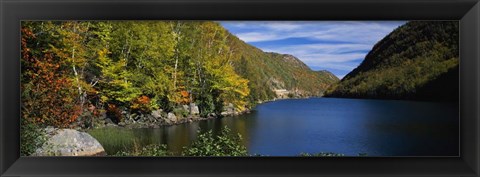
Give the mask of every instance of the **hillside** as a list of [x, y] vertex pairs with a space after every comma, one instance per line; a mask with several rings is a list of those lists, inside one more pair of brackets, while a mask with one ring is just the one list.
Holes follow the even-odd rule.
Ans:
[[459, 26], [457, 21], [445, 22], [440, 22], [432, 21], [428, 22], [422, 21], [412, 21], [400, 26], [376, 44], [368, 54], [360, 65], [344, 77], [341, 81], [330, 88], [326, 95], [332, 97], [371, 98], [394, 99], [412, 99], [453, 101], [458, 100], [458, 75], [459, 53], [458, 47], [459, 37]]
[[129, 117], [121, 113], [147, 114], [160, 111], [183, 118], [187, 116], [186, 110], [195, 110], [193, 114], [198, 114], [203, 117], [214, 117], [225, 112], [242, 112], [258, 103], [278, 98], [320, 96], [337, 78], [327, 72], [315, 72], [294, 56], [274, 53], [267, 53], [242, 41], [228, 31], [217, 22], [201, 21], [72, 21], [65, 22], [48, 21], [44, 22], [22, 22], [22, 74], [22, 89], [24, 104], [24, 113], [36, 121], [49, 125], [68, 126], [84, 113], [93, 114], [104, 113], [116, 123], [123, 121]]
[[251, 91], [248, 99], [253, 103], [261, 101], [270, 100], [278, 96], [283, 97], [297, 97], [322, 96], [325, 90], [332, 84], [339, 80], [336, 76], [327, 71], [313, 71], [304, 63], [294, 56], [286, 54], [281, 54], [268, 52], [264, 52], [259, 49], [244, 42], [235, 36], [230, 34], [228, 38], [228, 44], [234, 54], [233, 61], [236, 72], [241, 76], [249, 80], [249, 87]]

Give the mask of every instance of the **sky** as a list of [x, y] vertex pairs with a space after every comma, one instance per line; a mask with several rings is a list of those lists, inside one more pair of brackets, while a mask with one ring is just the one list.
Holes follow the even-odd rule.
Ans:
[[401, 21], [293, 21], [222, 21], [221, 24], [230, 32], [249, 44], [261, 49], [266, 52], [273, 52], [294, 55], [306, 64], [313, 70], [328, 70], [340, 78], [342, 78], [361, 63], [368, 52], [372, 49], [373, 45], [395, 29], [407, 22]]

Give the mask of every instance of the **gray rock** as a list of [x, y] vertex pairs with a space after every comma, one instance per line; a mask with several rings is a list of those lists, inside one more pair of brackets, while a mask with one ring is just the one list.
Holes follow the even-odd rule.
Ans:
[[140, 116], [139, 114], [135, 120], [139, 122], [144, 122], [145, 121], [144, 117], [145, 118], [143, 114], [140, 114]]
[[156, 118], [151, 115], [148, 115], [146, 116], [148, 121], [152, 123], [156, 122], [158, 120]]
[[117, 125], [113, 123], [107, 123], [106, 126], [109, 127], [117, 127]]
[[45, 129], [45, 133], [51, 135], [53, 135], [57, 129], [56, 129], [52, 126], [47, 126]]
[[118, 125], [121, 126], [125, 126], [127, 124], [124, 122], [119, 122]]
[[110, 118], [106, 118], [105, 121], [106, 124], [114, 124], [112, 120]]
[[196, 115], [200, 114], [198, 106], [197, 107], [195, 103], [190, 103], [190, 107], [189, 105], [190, 109], [190, 114], [192, 115]]
[[214, 113], [210, 113], [209, 112], [208, 117], [216, 117], [216, 114]]
[[172, 122], [177, 122], [177, 117], [174, 115], [176, 114], [174, 114], [170, 112], [170, 113], [167, 114], [167, 119], [171, 121]]
[[235, 108], [233, 104], [231, 103], [230, 103], [224, 107], [222, 114], [223, 116], [228, 115], [233, 115], [235, 111]]
[[168, 125], [173, 123], [168, 119], [163, 119], [164, 123]]
[[187, 112], [191, 111], [190, 110], [190, 107], [187, 105], [182, 105], [183, 110]]
[[47, 140], [42, 147], [38, 148], [31, 156], [103, 156], [107, 154], [102, 146], [97, 140], [87, 133], [71, 129], [58, 129], [52, 134], [47, 135]]
[[155, 118], [158, 119], [162, 118], [162, 111], [163, 110], [160, 109], [152, 111], [151, 115]]
[[138, 115], [134, 113], [130, 115], [133, 120], [138, 121], [141, 117]]
[[221, 112], [222, 117], [223, 116], [227, 116], [228, 114], [228, 112], [224, 111], [225, 112]]

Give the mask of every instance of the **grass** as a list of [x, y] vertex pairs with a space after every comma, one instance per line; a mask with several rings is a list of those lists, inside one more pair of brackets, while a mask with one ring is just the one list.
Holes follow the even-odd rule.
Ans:
[[126, 131], [123, 129], [119, 128], [115, 128], [111, 127], [113, 128], [106, 128], [89, 130], [88, 133], [100, 142], [104, 148], [108, 155], [109, 154], [114, 154], [120, 151], [130, 150], [131, 149], [129, 148], [134, 146], [136, 142], [135, 141], [136, 138], [133, 132]]
[[[90, 130], [88, 133], [98, 140], [105, 149], [108, 155], [113, 156], [199, 156], [203, 157], [218, 156], [264, 156], [262, 155], [249, 155], [245, 146], [241, 142], [242, 138], [239, 134], [235, 135], [226, 127], [222, 129], [220, 135], [215, 135], [210, 131], [199, 133], [198, 138], [189, 146], [184, 146], [182, 153], [174, 153], [168, 150], [167, 145], [163, 144], [140, 144], [138, 139], [133, 132], [120, 128], [108, 127], [110, 128], [96, 129]], [[302, 153], [297, 156], [304, 157], [341, 157], [345, 156], [344, 154], [332, 152], [322, 152], [318, 153]], [[367, 153], [359, 153], [358, 156], [367, 156]]]

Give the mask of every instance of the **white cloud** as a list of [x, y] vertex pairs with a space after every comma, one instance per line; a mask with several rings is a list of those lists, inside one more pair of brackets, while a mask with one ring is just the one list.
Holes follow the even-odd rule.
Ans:
[[[312, 68], [322, 68], [334, 70], [350, 71], [356, 67], [364, 58], [367, 53], [373, 46], [377, 42], [387, 35], [397, 27], [406, 22], [356, 21], [302, 21], [298, 22], [284, 21], [242, 21], [240, 22], [232, 21], [221, 22], [228, 30], [244, 41], [252, 44], [265, 51], [281, 53], [294, 55]], [[303, 43], [289, 42], [290, 39], [301, 39], [309, 42]], [[343, 77], [345, 74], [333, 72], [339, 77]], [[284, 42], [276, 42], [282, 40]]]
[[243, 40], [243, 41], [254, 42], [266, 41], [277, 40], [280, 38], [274, 34], [268, 34], [257, 32], [249, 32], [245, 33], [237, 34], [236, 36]]
[[[370, 43], [377, 41], [379, 37], [381, 38], [404, 22], [391, 23], [373, 22], [350, 22], [346, 21], [334, 22], [326, 22], [322, 21], [314, 22], [271, 22], [259, 21], [237, 22], [230, 22], [223, 22], [224, 25], [238, 29], [239, 32], [231, 31], [236, 35], [246, 42], [270, 41], [291, 38], [310, 38], [320, 40], [330, 40], [354, 42]], [[253, 32], [259, 36], [268, 36], [270, 37], [258, 38], [242, 38], [243, 35], [247, 37]]]

